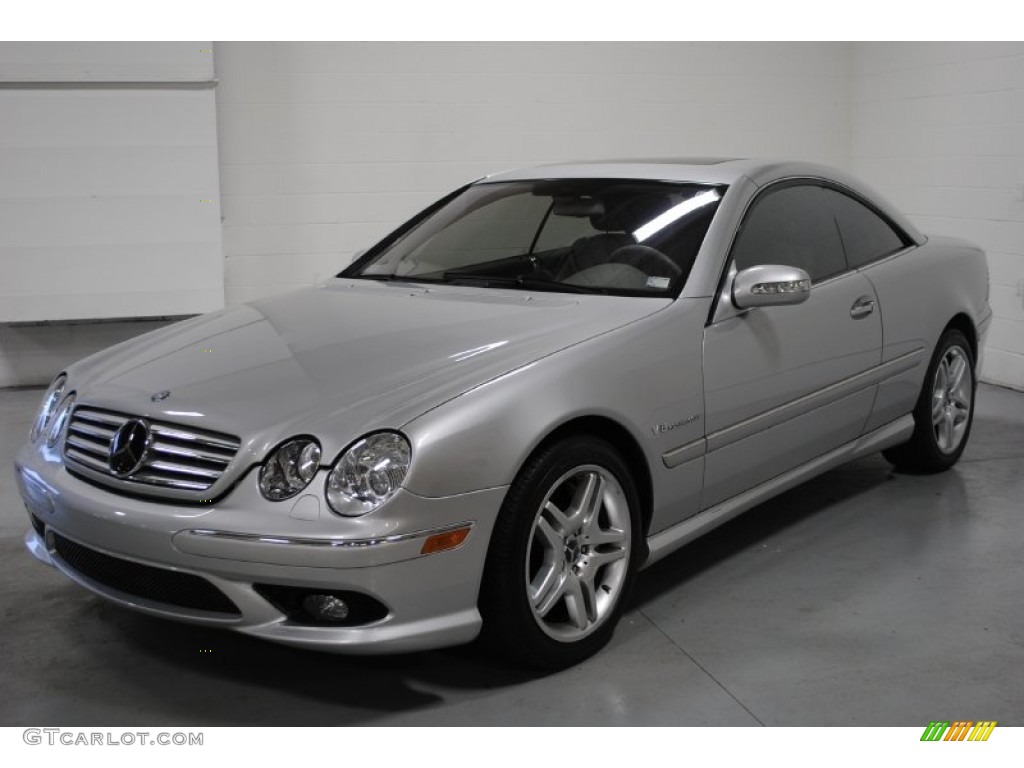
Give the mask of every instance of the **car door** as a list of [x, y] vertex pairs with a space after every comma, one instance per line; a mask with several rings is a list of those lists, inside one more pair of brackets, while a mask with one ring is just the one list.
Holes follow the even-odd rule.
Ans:
[[[876, 387], [869, 372], [881, 362], [882, 328], [873, 286], [864, 276], [848, 267], [836, 223], [821, 186], [811, 182], [773, 184], [760, 192], [748, 209], [729, 255], [729, 270], [716, 311], [704, 333], [705, 424], [707, 443], [702, 509], [711, 506], [784, 473], [856, 438], [862, 432], [871, 409]], [[809, 297], [801, 304], [737, 310], [731, 302], [731, 278], [737, 271], [760, 264], [781, 264], [805, 269], [813, 281]]]
[[921, 275], [932, 273], [936, 266], [929, 254], [918, 251], [912, 238], [884, 216], [863, 202], [840, 190], [826, 189], [825, 196], [836, 217], [849, 265], [870, 280], [878, 297], [878, 310], [884, 327], [882, 360], [888, 374], [880, 383], [866, 431], [879, 428], [912, 411], [916, 403], [930, 352], [926, 339], [929, 318], [918, 301], [907, 301], [908, 297], [922, 290]]

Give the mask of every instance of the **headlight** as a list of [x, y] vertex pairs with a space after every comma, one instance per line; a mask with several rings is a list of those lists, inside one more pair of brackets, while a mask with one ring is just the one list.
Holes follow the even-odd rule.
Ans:
[[30, 440], [35, 442], [50, 424], [64, 391], [67, 379], [65, 375], [61, 374], [53, 380], [44, 396], [39, 412], [30, 432]]
[[64, 399], [52, 420], [46, 440], [47, 447], [54, 447], [63, 434], [68, 422], [75, 399], [75, 393], [71, 393]]
[[287, 499], [297, 494], [307, 487], [317, 472], [320, 463], [321, 449], [316, 442], [308, 438], [296, 438], [281, 445], [266, 459], [259, 472], [259, 486], [262, 494], [267, 500], [276, 501]]
[[328, 504], [336, 513], [347, 516], [359, 516], [375, 510], [392, 497], [399, 489], [408, 471], [411, 457], [411, 449], [406, 437], [394, 432], [381, 432], [364, 437], [348, 448], [332, 468], [326, 483], [326, 496]]

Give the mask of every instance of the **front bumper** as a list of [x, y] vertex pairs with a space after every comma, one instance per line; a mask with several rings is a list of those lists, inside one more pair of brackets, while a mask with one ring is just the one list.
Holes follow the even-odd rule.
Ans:
[[[182, 506], [118, 495], [69, 475], [61, 463], [26, 446], [16, 460], [16, 478], [27, 508], [37, 521], [24, 539], [31, 553], [81, 585], [118, 604], [155, 616], [229, 629], [289, 645], [352, 653], [394, 653], [454, 645], [473, 640], [482, 625], [476, 605], [491, 530], [507, 488], [501, 487], [441, 498], [426, 498], [402, 491], [380, 510], [361, 518], [339, 518], [313, 492], [285, 502], [267, 502], [258, 492], [253, 471], [225, 498], [209, 506]], [[58, 551], [58, 538], [120, 560], [202, 578], [214, 586], [238, 608], [238, 614], [215, 613], [130, 594], [77, 570]], [[353, 627], [297, 623], [257, 591], [257, 584], [360, 593], [384, 604], [386, 617]], [[427, 556], [419, 554], [428, 535], [471, 524], [469, 535], [459, 547]], [[308, 490], [323, 486], [319, 476]]]

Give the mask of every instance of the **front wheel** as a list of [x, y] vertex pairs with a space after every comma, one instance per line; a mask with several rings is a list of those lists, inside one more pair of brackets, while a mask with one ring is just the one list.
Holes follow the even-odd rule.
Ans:
[[639, 499], [626, 464], [612, 447], [597, 438], [579, 436], [553, 444], [528, 461], [511, 486], [496, 523], [488, 555], [480, 601], [486, 639], [520, 663], [545, 668], [562, 668], [587, 658], [607, 643], [621, 614], [636, 570], [639, 532]]
[[967, 338], [959, 329], [949, 328], [940, 339], [931, 362], [914, 412], [915, 430], [909, 442], [884, 451], [885, 457], [899, 469], [913, 472], [932, 473], [946, 470], [957, 462], [966, 446], [973, 420], [975, 391], [974, 359]]

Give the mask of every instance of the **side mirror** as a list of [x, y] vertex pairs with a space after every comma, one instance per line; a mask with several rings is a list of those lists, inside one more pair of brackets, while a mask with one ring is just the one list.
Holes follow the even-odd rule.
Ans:
[[732, 289], [732, 299], [735, 306], [742, 309], [764, 306], [793, 305], [801, 303], [808, 298], [811, 288], [810, 276], [803, 269], [781, 265], [758, 265], [740, 271], [734, 278]]

